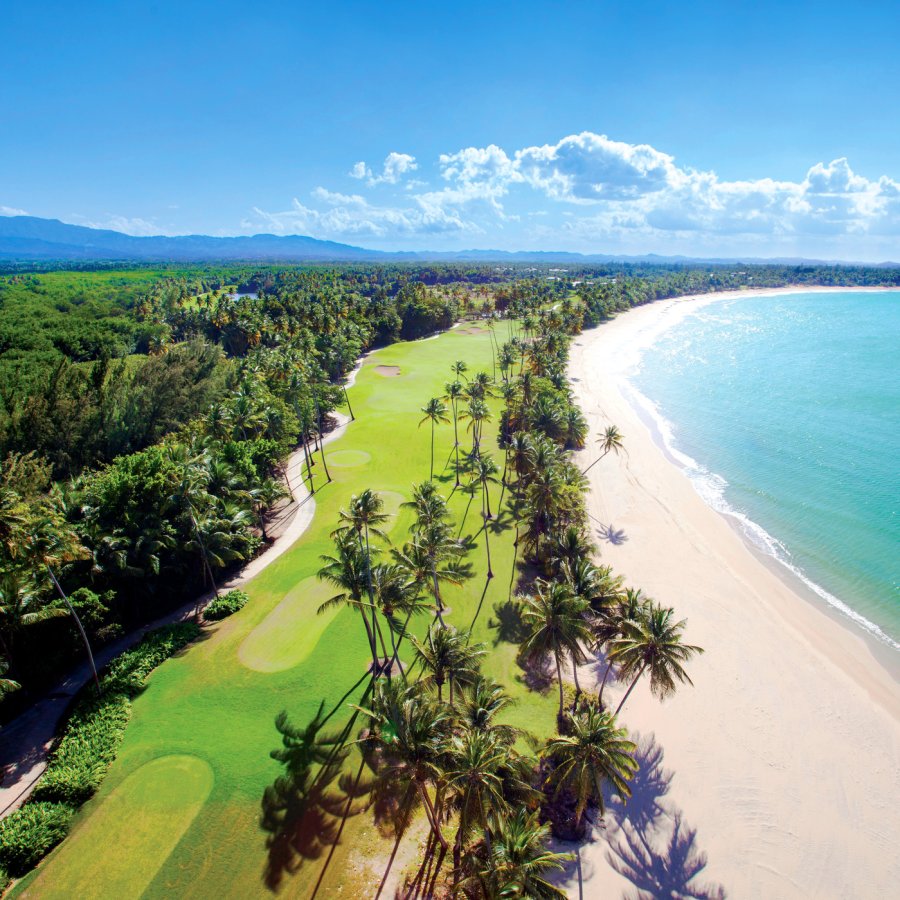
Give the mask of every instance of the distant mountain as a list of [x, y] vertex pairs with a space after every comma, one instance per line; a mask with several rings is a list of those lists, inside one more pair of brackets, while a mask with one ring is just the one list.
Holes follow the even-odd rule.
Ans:
[[[250, 262], [347, 262], [357, 261], [388, 262], [479, 262], [555, 264], [591, 264], [620, 262], [662, 264], [824, 264], [818, 260], [793, 259], [664, 257], [653, 254], [637, 256], [613, 255], [590, 255], [561, 251], [512, 251], [490, 250], [386, 252], [298, 235], [257, 234], [252, 236], [220, 237], [197, 235], [137, 237], [114, 231], [67, 224], [57, 220], [26, 216], [0, 216], [0, 260], [17, 261], [98, 262], [102, 261], [183, 262], [243, 261]], [[883, 266], [894, 266], [898, 263], [882, 263]]]

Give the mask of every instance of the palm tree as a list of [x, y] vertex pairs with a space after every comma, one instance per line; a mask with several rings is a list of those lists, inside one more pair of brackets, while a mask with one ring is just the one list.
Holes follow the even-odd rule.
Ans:
[[622, 665], [624, 671], [635, 676], [616, 710], [617, 716], [638, 680], [648, 670], [650, 674], [650, 688], [653, 695], [662, 700], [673, 694], [677, 688], [676, 682], [693, 684], [682, 665], [695, 655], [704, 653], [703, 648], [682, 643], [682, 633], [687, 620], [674, 621], [674, 609], [651, 603], [645, 616], [637, 620], [626, 620], [622, 626], [622, 636], [612, 642], [611, 658]]
[[598, 440], [603, 451], [600, 456], [583, 471], [581, 475], [586, 475], [589, 470], [606, 456], [611, 451], [618, 455], [622, 450], [624, 446], [623, 441], [623, 437], [616, 426], [612, 425], [606, 428], [604, 433]]
[[0, 574], [0, 643], [3, 647], [5, 654], [11, 661], [16, 661], [15, 652], [19, 637], [26, 629], [49, 619], [67, 616], [67, 611], [59, 607], [50, 605], [42, 597], [32, 579], [25, 576], [14, 568]]
[[449, 400], [451, 404], [453, 417], [454, 431], [454, 448], [455, 456], [456, 486], [458, 487], [460, 483], [459, 478], [459, 451], [458, 428], [458, 406], [459, 402], [464, 395], [463, 386], [459, 379], [445, 384], [446, 393], [444, 399]]
[[637, 621], [644, 617], [648, 606], [651, 601], [640, 589], [625, 588], [624, 594], [620, 594], [618, 600], [604, 610], [594, 619], [593, 629], [596, 646], [599, 649], [605, 646], [607, 654], [607, 665], [598, 695], [598, 705], [603, 708], [602, 698], [607, 681], [615, 661], [611, 656], [612, 642], [622, 636], [623, 623], [627, 621]]
[[458, 813], [458, 826], [453, 848], [454, 880], [460, 873], [463, 846], [477, 828], [486, 831], [507, 811], [508, 805], [504, 789], [503, 771], [511, 750], [510, 745], [494, 732], [471, 729], [464, 729], [450, 737], [445, 749], [448, 759], [443, 775], [444, 782]]
[[469, 420], [467, 430], [472, 432], [472, 449], [470, 454], [471, 458], [477, 458], [480, 452], [480, 440], [483, 423], [491, 420], [490, 410], [486, 403], [480, 398], [476, 397], [469, 400], [466, 410], [459, 414], [459, 418]]
[[510, 725], [498, 723], [495, 719], [515, 702], [504, 690], [502, 686], [496, 682], [479, 675], [463, 693], [462, 701], [457, 708], [458, 720], [463, 727], [483, 731], [496, 731], [500, 736], [511, 745], [520, 733], [520, 729]]
[[262, 534], [263, 540], [268, 540], [266, 528], [265, 515], [278, 501], [288, 496], [287, 490], [278, 480], [271, 478], [265, 478], [247, 492], [249, 499], [253, 505]]
[[[398, 658], [399, 648], [396, 634], [405, 635], [409, 620], [414, 613], [423, 611], [419, 598], [417, 587], [406, 568], [399, 564], [381, 564], [372, 567], [372, 580], [376, 604], [388, 623], [392, 646], [392, 653], [388, 667], [390, 670]], [[401, 626], [397, 618], [397, 614], [405, 614], [405, 623]]]
[[475, 460], [472, 470], [474, 478], [480, 483], [482, 494], [482, 511], [485, 521], [493, 518], [490, 505], [490, 500], [488, 484], [499, 484], [497, 476], [499, 470], [491, 455], [481, 455]]
[[378, 654], [374, 631], [370, 625], [367, 613], [369, 606], [363, 599], [369, 585], [367, 557], [354, 532], [350, 530], [337, 531], [333, 536], [335, 544], [335, 555], [323, 555], [319, 558], [324, 564], [316, 574], [319, 579], [327, 581], [336, 587], [340, 588], [340, 592], [321, 604], [316, 611], [319, 615], [332, 608], [345, 605], [357, 610], [361, 614], [372, 656], [373, 672], [377, 673], [379, 669]]
[[438, 423], [449, 423], [450, 419], [446, 416], [447, 408], [440, 398], [432, 398], [421, 410], [425, 415], [419, 424], [420, 428], [426, 421], [431, 421], [431, 447], [430, 470], [429, 478], [433, 480], [434, 458], [434, 447], [435, 425]]
[[633, 756], [637, 746], [627, 738], [627, 730], [617, 727], [615, 716], [601, 710], [594, 704], [573, 716], [569, 734], [558, 736], [548, 741], [542, 757], [553, 767], [547, 777], [547, 785], [555, 788], [554, 797], [566, 788], [574, 794], [576, 802], [574, 826], [576, 832], [580, 832], [584, 813], [589, 802], [597, 803], [602, 817], [604, 813], [603, 786], [606, 781], [623, 797], [631, 796], [628, 782], [640, 767]]
[[[383, 501], [377, 493], [370, 489], [365, 489], [358, 495], [352, 495], [348, 510], [340, 509], [339, 518], [343, 525], [337, 530], [348, 529], [355, 533], [360, 547], [364, 553], [367, 590], [372, 620], [372, 633], [379, 635], [385, 655], [387, 655], [377, 618], [372, 582], [370, 533], [387, 539], [380, 527], [387, 521], [388, 517], [383, 511]], [[379, 667], [376, 659], [376, 673]]]
[[486, 900], [499, 900], [503, 898], [532, 898], [536, 900], [565, 900], [567, 894], [544, 878], [549, 871], [562, 870], [572, 854], [553, 852], [546, 847], [551, 827], [539, 823], [539, 813], [520, 808], [511, 815], [499, 819], [486, 837], [484, 852], [470, 858], [475, 871], [459, 885], [464, 890], [470, 890]]
[[440, 583], [460, 584], [463, 578], [463, 571], [456, 565], [465, 552], [465, 545], [453, 535], [452, 525], [445, 521], [434, 521], [429, 524], [416, 530], [413, 543], [426, 557], [431, 578], [431, 592], [435, 600], [437, 615], [441, 622], [444, 608], [440, 587]]
[[428, 792], [429, 785], [435, 785], [442, 775], [441, 759], [443, 746], [451, 727], [450, 710], [423, 692], [418, 682], [405, 686], [400, 681], [379, 683], [373, 694], [370, 708], [359, 708], [372, 722], [372, 734], [368, 738], [380, 752], [380, 773], [383, 777], [412, 785], [422, 801], [432, 834], [445, 853], [449, 845], [441, 829], [442, 813]]
[[456, 374], [458, 380], [460, 376], [464, 378], [466, 377], [464, 373], [468, 370], [467, 364], [461, 360], [457, 360], [451, 365], [451, 370], [455, 376]]
[[0, 657], [0, 699], [2, 699], [5, 695], [14, 691], [20, 689], [21, 685], [17, 682], [3, 677], [8, 670], [9, 666], [6, 660]]
[[423, 675], [422, 684], [436, 687], [438, 699], [443, 700], [442, 692], [444, 683], [448, 684], [450, 693], [449, 701], [452, 706], [455, 699], [454, 692], [455, 684], [470, 684], [478, 676], [478, 661], [485, 652], [482, 644], [469, 644], [469, 632], [459, 632], [452, 626], [443, 626], [432, 624], [424, 641], [420, 641], [413, 637], [411, 639], [416, 651], [416, 660], [421, 664]]
[[522, 609], [522, 618], [528, 634], [522, 646], [526, 655], [533, 660], [542, 660], [548, 653], [554, 657], [559, 687], [559, 718], [561, 722], [564, 715], [564, 689], [562, 677], [562, 659], [567, 656], [571, 658], [575, 677], [576, 691], [580, 693], [577, 678], [577, 666], [585, 659], [582, 645], [590, 639], [591, 634], [584, 616], [588, 606], [586, 602], [574, 596], [569, 588], [562, 583], [537, 580], [535, 594], [524, 599]]

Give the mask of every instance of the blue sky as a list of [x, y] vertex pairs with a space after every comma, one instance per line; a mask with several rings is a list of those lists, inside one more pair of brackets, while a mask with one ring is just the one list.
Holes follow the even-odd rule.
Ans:
[[589, 252], [785, 255], [874, 260], [900, 257], [900, 60], [896, 48], [900, 3], [767, 2], [369, 3], [240, 2], [64, 3], [4, 0], [0, 28], [0, 214], [27, 213], [136, 233], [300, 233], [383, 249], [568, 249]]

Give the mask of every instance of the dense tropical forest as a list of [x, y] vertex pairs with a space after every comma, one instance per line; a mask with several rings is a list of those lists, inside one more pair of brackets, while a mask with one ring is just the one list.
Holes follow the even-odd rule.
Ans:
[[[597, 563], [584, 506], [585, 479], [568, 454], [593, 440], [567, 386], [566, 365], [571, 337], [635, 305], [681, 294], [789, 284], [897, 284], [897, 270], [850, 268], [612, 266], [592, 267], [411, 266], [122, 268], [0, 273], [0, 686], [4, 719], [31, 704], [83, 654], [208, 591], [225, 616], [247, 600], [218, 592], [223, 579], [270, 541], [271, 512], [297, 499], [285, 476], [288, 457], [302, 453], [304, 490], [313, 494], [332, 479], [322, 444], [341, 416], [354, 416], [345, 387], [362, 355], [371, 349], [425, 337], [468, 319], [489, 329], [491, 369], [455, 362], [440, 396], [421, 398], [421, 428], [430, 438], [430, 469], [406, 503], [412, 522], [402, 543], [388, 540], [378, 484], [354, 495], [333, 524], [332, 546], [322, 557], [319, 578], [334, 591], [321, 610], [352, 609], [372, 656], [353, 714], [337, 735], [326, 731], [326, 712], [300, 727], [283, 715], [277, 724], [284, 745], [274, 756], [285, 770], [263, 800], [263, 826], [277, 841], [287, 818], [306, 815], [312, 798], [340, 774], [354, 742], [395, 824], [396, 841], [382, 885], [409, 824], [419, 815], [427, 820], [426, 855], [405, 877], [406, 896], [558, 896], [545, 876], [565, 860], [545, 845], [550, 829], [564, 838], [582, 833], [587, 808], [603, 804], [603, 784], [627, 796], [636, 749], [615, 717], [643, 676], [661, 698], [689, 679], [683, 664], [702, 650], [683, 641], [684, 622]], [[534, 736], [504, 721], [509, 688], [481, 672], [487, 649], [467, 628], [446, 622], [443, 588], [470, 580], [475, 540], [484, 544], [487, 583], [499, 576], [491, 564], [492, 525], [502, 518], [514, 528], [514, 567], [505, 607], [494, 610], [516, 638], [518, 663], [534, 681], [557, 682], [556, 733], [535, 747]], [[62, 819], [97, 788], [97, 772], [85, 776], [74, 756], [18, 815], [26, 836], [44, 828], [41, 847], [13, 874], [21, 874], [65, 833]], [[578, 685], [586, 648], [598, 648], [631, 686], [614, 710]], [[196, 634], [179, 632], [122, 663], [134, 679]], [[452, 480], [436, 479], [434, 434], [453, 428]], [[467, 538], [448, 501], [457, 490], [479, 509], [480, 528]], [[124, 710], [130, 689], [114, 671], [104, 676], [104, 690]], [[600, 437], [596, 462], [622, 448], [622, 438], [613, 426]]]

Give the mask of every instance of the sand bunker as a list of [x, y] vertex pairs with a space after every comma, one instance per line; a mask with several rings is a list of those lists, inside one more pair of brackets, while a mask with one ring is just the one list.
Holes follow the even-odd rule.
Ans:
[[380, 365], [375, 367], [375, 372], [384, 377], [395, 377], [401, 374], [401, 370], [399, 366], [389, 365]]

